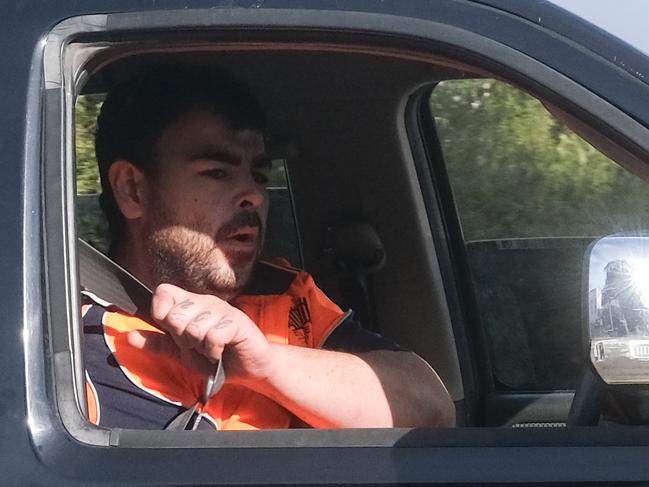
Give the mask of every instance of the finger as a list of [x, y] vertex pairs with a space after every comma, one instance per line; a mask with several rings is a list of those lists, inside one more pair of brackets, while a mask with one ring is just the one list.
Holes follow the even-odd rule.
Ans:
[[209, 328], [215, 326], [223, 326], [223, 316], [227, 314], [231, 307], [228, 303], [213, 296], [200, 295], [189, 293], [184, 293], [185, 299], [176, 303], [166, 316], [165, 320], [173, 338], [181, 348], [195, 348], [199, 349]]
[[174, 285], [162, 283], [155, 290], [152, 297], [151, 312], [152, 317], [157, 321], [160, 322], [166, 318], [166, 317], [176, 304], [185, 300], [190, 293]]
[[151, 352], [151, 353], [165, 355], [174, 358], [179, 358], [179, 350], [175, 343], [168, 335], [154, 332], [140, 331], [132, 331], [127, 334], [127, 341], [129, 345], [139, 350]]
[[205, 332], [199, 324], [206, 316], [200, 303], [201, 296], [185, 291], [175, 286], [166, 284], [158, 286], [153, 302], [157, 320], [161, 328], [167, 331], [176, 344], [182, 348], [192, 348], [201, 340]]
[[236, 335], [238, 328], [232, 320], [224, 318], [210, 327], [206, 332], [200, 346], [195, 349], [212, 362], [221, 360], [224, 348], [233, 341]]
[[155, 332], [137, 331], [132, 331], [127, 334], [127, 342], [133, 347], [139, 350], [161, 355], [174, 359], [184, 364], [190, 368], [200, 373], [205, 374], [212, 373], [213, 369], [211, 362], [201, 355], [192, 350], [181, 350], [169, 336]]
[[218, 322], [219, 316], [209, 309], [202, 309], [193, 315], [182, 330], [178, 338], [186, 348], [195, 348], [200, 351], [200, 347], [209, 328]]

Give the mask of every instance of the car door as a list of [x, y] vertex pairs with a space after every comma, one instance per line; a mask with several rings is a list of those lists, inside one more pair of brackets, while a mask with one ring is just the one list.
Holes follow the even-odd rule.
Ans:
[[[493, 304], [489, 297], [480, 300], [480, 290], [495, 290], [499, 298], [519, 290], [506, 289], [516, 268], [533, 271], [499, 252], [555, 249], [539, 240], [526, 248], [514, 234], [489, 236], [489, 242], [462, 237], [465, 216], [456, 196], [465, 177], [454, 180], [440, 127], [444, 114], [430, 109], [430, 97], [451, 78], [428, 79], [398, 102], [401, 108], [394, 116], [394, 154], [400, 153], [422, 204], [417, 215], [425, 225], [432, 265], [440, 274], [425, 284], [427, 294], [443, 305], [430, 312], [452, 331], [452, 339], [442, 345], [449, 378], [457, 367], [457, 402], [465, 425], [481, 427], [442, 430], [408, 429], [330, 431], [298, 430], [210, 435], [94, 428], [83, 418], [79, 385], [83, 383], [79, 331], [72, 136], [72, 105], [90, 60], [100, 65], [102, 52], [125, 57], [149, 49], [221, 49], [234, 46], [261, 51], [271, 48], [309, 52], [364, 52], [434, 65], [481, 80], [498, 79], [544, 102], [581, 127], [580, 133], [629, 173], [642, 175], [649, 159], [649, 87], [641, 78], [647, 71], [647, 60], [606, 36], [546, 5], [535, 2], [470, 2], [454, 0], [397, 2], [272, 1], [260, 2], [167, 2], [162, 5], [149, 2], [22, 4], [6, 9], [2, 84], [7, 91], [0, 120], [5, 128], [5, 176], [0, 183], [5, 204], [0, 220], [6, 230], [0, 264], [6, 325], [0, 331], [6, 351], [1, 358], [4, 388], [2, 421], [3, 470], [9, 484], [155, 483], [176, 485], [494, 483], [646, 481], [647, 434], [644, 428], [591, 428], [584, 432], [565, 428], [496, 428], [501, 425], [560, 422], [570, 401], [570, 392], [498, 388], [498, 371], [516, 368], [515, 355], [506, 355], [512, 363], [494, 369], [494, 335], [485, 326], [485, 305]], [[475, 260], [498, 268], [512, 266], [495, 284], [476, 270]], [[524, 256], [541, 269], [555, 257]], [[403, 313], [420, 314], [432, 305], [420, 302]], [[624, 64], [615, 60], [619, 49], [629, 56]], [[405, 253], [415, 247], [405, 242], [400, 249]]]

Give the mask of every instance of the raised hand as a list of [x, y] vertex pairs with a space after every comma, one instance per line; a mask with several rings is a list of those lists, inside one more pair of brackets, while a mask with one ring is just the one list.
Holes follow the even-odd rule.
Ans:
[[206, 374], [213, 373], [215, 363], [223, 358], [229, 381], [265, 380], [272, 372], [272, 347], [256, 325], [241, 311], [215, 296], [194, 294], [170, 284], [162, 284], [155, 290], [152, 301], [152, 317], [167, 334], [140, 332], [131, 332], [128, 337], [129, 343], [134, 347], [173, 356], [189, 367]]

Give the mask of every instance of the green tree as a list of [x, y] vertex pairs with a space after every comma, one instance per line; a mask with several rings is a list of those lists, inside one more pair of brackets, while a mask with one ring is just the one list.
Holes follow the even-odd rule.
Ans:
[[104, 95], [87, 95], [78, 97], [76, 105], [75, 120], [76, 144], [76, 162], [77, 184], [77, 194], [96, 194], [100, 192], [100, 187], [99, 174], [95, 155], [94, 138], [96, 127], [96, 122], [99, 111], [104, 99]]
[[106, 251], [108, 246], [107, 235], [107, 224], [98, 204], [98, 195], [101, 191], [98, 167], [95, 155], [94, 138], [96, 127], [96, 122], [99, 111], [105, 95], [86, 95], [78, 97], [76, 105], [75, 120], [76, 173], [77, 183], [77, 230], [79, 236], [101, 250]]
[[447, 81], [439, 84], [431, 94], [430, 107], [437, 124], [444, 156], [466, 240], [521, 237], [576, 236], [594, 236], [646, 227], [649, 207], [649, 188], [646, 183], [615, 164], [550, 115], [537, 99], [500, 81], [481, 79]]

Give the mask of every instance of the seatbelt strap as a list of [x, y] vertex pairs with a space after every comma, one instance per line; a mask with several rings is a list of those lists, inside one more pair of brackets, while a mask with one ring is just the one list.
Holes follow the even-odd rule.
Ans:
[[115, 305], [127, 313], [134, 315], [155, 326], [155, 322], [150, 315], [150, 310], [152, 295], [151, 290], [135, 277], [123, 268], [87, 243], [79, 238], [78, 245], [80, 284], [82, 289], [94, 295]]

